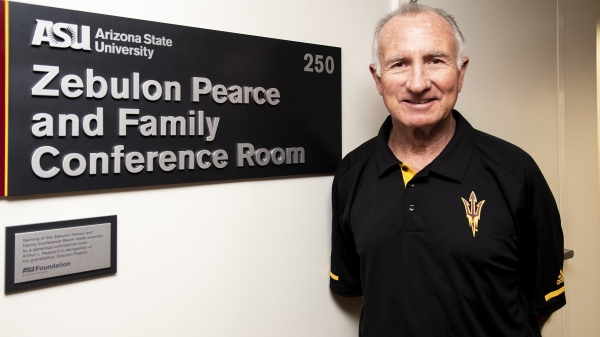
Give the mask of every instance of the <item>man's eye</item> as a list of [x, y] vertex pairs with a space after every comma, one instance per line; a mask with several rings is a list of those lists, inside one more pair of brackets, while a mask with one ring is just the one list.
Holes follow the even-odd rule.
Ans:
[[405, 64], [402, 62], [398, 62], [394, 64], [393, 67], [403, 67]]
[[437, 59], [433, 59], [432, 62], [434, 64], [441, 64], [442, 62], [441, 60]]

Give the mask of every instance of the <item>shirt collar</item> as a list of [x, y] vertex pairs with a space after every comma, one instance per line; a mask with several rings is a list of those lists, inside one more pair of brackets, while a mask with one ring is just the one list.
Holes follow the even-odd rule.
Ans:
[[[453, 117], [456, 122], [456, 127], [454, 135], [450, 141], [438, 156], [434, 159], [432, 163], [417, 174], [419, 175], [427, 175], [431, 172], [447, 177], [458, 182], [462, 182], [469, 163], [475, 140], [475, 129], [462, 116], [458, 111], [453, 110]], [[381, 127], [376, 140], [376, 145], [375, 158], [379, 176], [380, 176], [393, 169], [398, 169], [398, 164], [401, 163], [394, 155], [388, 145], [388, 140], [392, 125], [391, 116], [388, 116]]]

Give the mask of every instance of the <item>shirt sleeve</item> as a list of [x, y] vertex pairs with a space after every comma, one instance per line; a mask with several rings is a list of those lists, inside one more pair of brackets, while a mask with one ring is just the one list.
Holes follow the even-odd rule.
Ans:
[[533, 314], [541, 316], [549, 315], [566, 304], [565, 289], [565, 281], [563, 273], [564, 249], [564, 241], [560, 217], [554, 197], [538, 166], [534, 162], [531, 171], [525, 181], [527, 198], [530, 211], [529, 218], [533, 231], [531, 235], [530, 245], [536, 248], [530, 250], [532, 258], [527, 268], [531, 268], [530, 275], [533, 282], [529, 294], [530, 309]]
[[356, 251], [353, 236], [350, 229], [343, 224], [345, 202], [339, 193], [337, 174], [333, 182], [332, 193], [332, 244], [331, 257], [330, 280], [330, 289], [334, 292], [342, 296], [354, 297], [363, 295], [360, 280], [360, 260]]

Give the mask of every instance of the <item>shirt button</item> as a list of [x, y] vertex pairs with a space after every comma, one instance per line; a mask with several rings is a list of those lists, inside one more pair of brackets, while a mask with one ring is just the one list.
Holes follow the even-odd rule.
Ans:
[[409, 205], [408, 209], [410, 210], [408, 211], [412, 211], [411, 212], [415, 210], [415, 206], [411, 204], [412, 205]]
[[411, 188], [414, 188], [415, 186], [415, 184], [414, 183], [410, 183], [407, 185]]

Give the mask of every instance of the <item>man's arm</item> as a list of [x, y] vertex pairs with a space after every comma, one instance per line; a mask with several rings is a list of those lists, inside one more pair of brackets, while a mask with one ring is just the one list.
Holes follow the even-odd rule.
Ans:
[[540, 330], [541, 331], [544, 325], [549, 319], [551, 315], [542, 316], [534, 315], [535, 318], [538, 326]]
[[[523, 281], [529, 284], [526, 288], [529, 305], [529, 309], [533, 314], [540, 332], [552, 314], [566, 304], [565, 289], [565, 278], [563, 273], [564, 255], [564, 241], [559, 212], [553, 195], [538, 166], [528, 158], [530, 162], [523, 178], [525, 182], [527, 193], [528, 207], [531, 211], [529, 217], [533, 226], [522, 226], [522, 228], [529, 228], [521, 232], [527, 232], [526, 237], [521, 243], [527, 242], [525, 247], [522, 243], [519, 248], [525, 251], [523, 271], [524, 269], [526, 277]], [[531, 250], [527, 247], [531, 245]]]
[[362, 288], [360, 280], [360, 260], [357, 254], [353, 236], [350, 229], [345, 228], [341, 220], [341, 215], [344, 211], [345, 203], [338, 190], [338, 179], [340, 170], [344, 169], [344, 162], [341, 163], [334, 179], [332, 187], [332, 239], [330, 281], [330, 289], [336, 294], [347, 297], [354, 297], [362, 295]]

